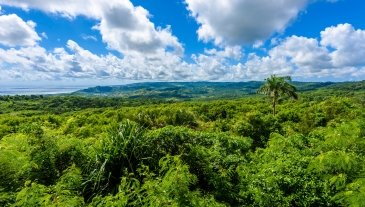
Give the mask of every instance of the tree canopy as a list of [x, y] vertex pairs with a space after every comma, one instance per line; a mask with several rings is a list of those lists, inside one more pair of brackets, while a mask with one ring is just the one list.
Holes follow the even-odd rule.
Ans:
[[0, 100], [0, 185], [0, 206], [106, 206], [143, 206], [306, 206], [364, 206], [365, 190], [365, 95], [364, 89], [353, 91], [349, 85], [343, 91], [319, 90], [300, 93], [300, 99], [294, 102], [282, 99], [275, 116], [271, 112], [271, 103], [265, 101], [265, 97], [256, 94], [236, 99], [199, 100], [179, 102], [136, 101], [96, 98], [62, 97], [7, 97]]
[[279, 98], [285, 95], [292, 98], [297, 99], [298, 99], [298, 96], [296, 92], [296, 87], [289, 83], [288, 81], [291, 81], [291, 77], [287, 76], [279, 77], [275, 75], [272, 75], [268, 78], [264, 80], [266, 81], [257, 91], [257, 93], [262, 94], [268, 95], [272, 100], [273, 115], [277, 114], [276, 113], [276, 105], [278, 104]]

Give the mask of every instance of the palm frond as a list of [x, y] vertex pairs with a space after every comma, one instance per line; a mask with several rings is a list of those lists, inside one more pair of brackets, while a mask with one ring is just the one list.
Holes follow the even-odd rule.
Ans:
[[274, 75], [276, 74], [272, 75], [264, 80], [266, 81], [257, 91], [258, 94], [262, 94], [267, 95], [271, 97], [273, 101], [273, 114], [275, 114], [275, 106], [280, 97], [285, 95], [289, 97], [294, 99], [298, 99], [298, 96], [296, 92], [297, 91], [296, 87], [289, 83], [287, 82], [292, 80], [290, 76], [285, 76], [281, 77]]

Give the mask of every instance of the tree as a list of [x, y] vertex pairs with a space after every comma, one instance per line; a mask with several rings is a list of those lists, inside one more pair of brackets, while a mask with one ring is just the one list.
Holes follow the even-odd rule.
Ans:
[[287, 82], [292, 80], [290, 76], [279, 77], [275, 75], [271, 75], [269, 78], [265, 79], [265, 84], [260, 87], [257, 91], [257, 93], [262, 94], [268, 95], [272, 99], [273, 115], [277, 114], [276, 113], [276, 106], [280, 97], [286, 95], [297, 100], [298, 96], [296, 92], [296, 87]]

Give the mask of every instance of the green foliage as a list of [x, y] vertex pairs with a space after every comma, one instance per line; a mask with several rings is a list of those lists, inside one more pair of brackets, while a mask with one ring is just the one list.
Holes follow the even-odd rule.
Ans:
[[30, 146], [29, 146], [27, 137], [23, 135], [9, 135], [1, 140], [0, 145], [0, 190], [7, 192], [14, 192], [23, 185], [23, 183], [29, 176], [31, 169], [32, 165], [31, 158], [29, 154], [31, 150]]
[[365, 206], [365, 180], [364, 178], [360, 178], [352, 183], [348, 184], [345, 189], [346, 190], [342, 191], [335, 196], [335, 199], [340, 205], [354, 207], [361, 207]]
[[[277, 107], [278, 113], [274, 117], [270, 112], [270, 103], [266, 102], [264, 97], [254, 95], [240, 99], [200, 100], [181, 102], [162, 100], [149, 101], [140, 99], [43, 96], [0, 97], [0, 206], [364, 206], [365, 187], [365, 126], [364, 98], [360, 83], [353, 93], [347, 89], [330, 89], [335, 84], [323, 83], [320, 90], [301, 93], [301, 99], [294, 102], [288, 99], [282, 99]], [[300, 87], [307, 88], [315, 87], [309, 83]], [[228, 89], [218, 84], [222, 93]], [[200, 95], [209, 95], [202, 88]], [[169, 92], [159, 95], [169, 97]], [[145, 90], [146, 95], [154, 92]], [[349, 83], [344, 83], [344, 87], [348, 88]]]
[[166, 156], [159, 161], [160, 169], [157, 177], [154, 176], [150, 176], [145, 179], [142, 185], [138, 180], [125, 177], [121, 180], [118, 193], [115, 195], [110, 195], [103, 197], [95, 197], [90, 206], [193, 206], [226, 206], [215, 201], [213, 197], [205, 197], [198, 191], [191, 191], [190, 188], [197, 182], [197, 178], [189, 172], [189, 168], [188, 165], [184, 164], [178, 156]]
[[43, 185], [28, 181], [25, 184], [21, 191], [17, 194], [15, 206], [27, 206], [31, 207], [38, 206], [83, 206], [84, 204], [83, 198], [80, 195], [80, 188], [82, 179], [80, 170], [73, 166], [65, 171], [63, 175], [59, 180], [56, 185], [47, 187]]
[[274, 116], [276, 113], [276, 106], [279, 100], [279, 98], [285, 95], [292, 98], [297, 99], [298, 99], [298, 96], [296, 92], [296, 87], [288, 83], [287, 81], [291, 81], [291, 77], [290, 76], [282, 77], [278, 77], [275, 75], [271, 75], [269, 78], [265, 79], [265, 84], [260, 87], [257, 91], [257, 93], [268, 95], [272, 100], [273, 114]]
[[88, 168], [89, 174], [88, 178], [83, 184], [86, 192], [89, 196], [93, 196], [97, 193], [115, 192], [120, 182], [121, 177], [129, 172], [135, 172], [142, 157], [142, 149], [145, 143], [142, 137], [143, 129], [135, 123], [128, 120], [123, 122], [117, 127], [111, 128], [109, 135], [102, 140], [101, 145], [97, 150], [95, 160], [91, 160]]
[[252, 156], [252, 161], [247, 165], [241, 165], [236, 169], [240, 176], [241, 186], [240, 195], [248, 204], [262, 206], [327, 206], [329, 198], [325, 186], [316, 175], [308, 172], [307, 167], [311, 159], [311, 155], [306, 145], [306, 141], [301, 137], [294, 136], [286, 138], [274, 133], [270, 138], [267, 148], [255, 152]]
[[271, 115], [266, 115], [266, 116], [261, 113], [260, 113], [254, 112], [256, 113], [247, 113], [242, 121], [236, 123], [234, 127], [235, 127], [235, 132], [241, 136], [250, 137], [253, 139], [253, 148], [261, 147], [265, 147], [271, 133], [274, 132], [278, 132], [282, 129], [281, 128], [280, 124], [278, 124], [277, 118]]
[[196, 127], [197, 125], [197, 123], [194, 114], [191, 113], [191, 112], [184, 110], [177, 110], [167, 120], [167, 124], [169, 125], [180, 126], [185, 126]]

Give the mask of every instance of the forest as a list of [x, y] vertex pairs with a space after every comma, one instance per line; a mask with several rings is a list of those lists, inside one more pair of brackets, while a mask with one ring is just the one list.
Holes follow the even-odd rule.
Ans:
[[284, 96], [277, 100], [276, 109], [273, 114], [271, 98], [261, 94], [243, 94], [232, 97], [218, 97], [188, 99], [152, 97], [85, 96], [78, 94], [51, 96], [42, 95], [24, 96], [0, 96], [0, 206], [107, 206], [256, 206], [365, 206], [365, 81], [313, 88], [297, 91], [297, 100]]

